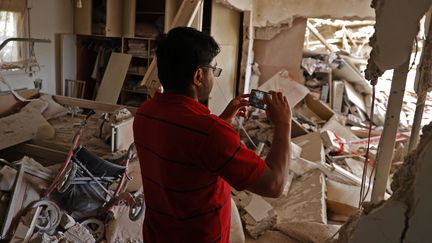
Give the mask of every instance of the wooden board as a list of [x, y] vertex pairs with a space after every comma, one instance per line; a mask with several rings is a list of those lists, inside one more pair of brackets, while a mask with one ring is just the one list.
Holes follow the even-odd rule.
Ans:
[[33, 111], [26, 111], [24, 112], [20, 112], [0, 119], [0, 150], [30, 140], [35, 137], [38, 128], [44, 125], [51, 126], [46, 120], [39, 112]]
[[367, 114], [369, 113], [366, 106], [364, 96], [357, 91], [356, 90], [349, 82], [345, 81], [344, 80], [345, 91], [349, 100], [356, 106], [361, 109], [361, 110]]
[[75, 98], [56, 95], [52, 97], [57, 103], [68, 106], [76, 106], [82, 108], [92, 109], [98, 111], [108, 112], [112, 112], [121, 107], [125, 107], [133, 114], [131, 115], [135, 115], [137, 109], [136, 107], [124, 106], [117, 105], [113, 104], [109, 104], [101, 102], [76, 98]]
[[[196, 14], [198, 11], [203, 1], [201, 0], [190, 0], [188, 1], [183, 1], [169, 29], [176, 27], [181, 26], [191, 26]], [[146, 74], [141, 82], [141, 85], [148, 87], [151, 95], [161, 87], [161, 85], [158, 79], [157, 72], [156, 58], [153, 59], [147, 70]]]
[[333, 81], [333, 102], [331, 102], [332, 107], [335, 112], [340, 114], [342, 111], [343, 100], [344, 88], [344, 82], [342, 81], [335, 81], [337, 80]]
[[103, 102], [111, 104], [116, 104], [120, 94], [121, 89], [129, 67], [131, 61], [132, 55], [128, 54], [117, 53], [113, 52], [110, 58], [100, 86], [96, 97], [96, 101]]
[[[2, 94], [0, 94], [0, 117], [3, 117], [11, 114], [17, 111], [22, 105], [26, 104], [18, 100], [9, 92], [6, 93]], [[26, 99], [34, 98], [35, 97], [39, 96], [39, 93], [37, 89], [32, 89], [28, 90], [16, 91], [19, 95]]]

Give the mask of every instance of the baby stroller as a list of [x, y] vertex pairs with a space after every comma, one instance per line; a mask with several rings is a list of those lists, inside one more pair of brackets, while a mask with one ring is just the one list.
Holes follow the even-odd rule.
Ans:
[[[140, 192], [133, 194], [124, 191], [127, 180], [130, 180], [127, 174], [127, 170], [129, 163], [134, 157], [136, 153], [134, 143], [130, 146], [124, 159], [121, 164], [116, 164], [101, 158], [89, 151], [84, 147], [79, 144], [79, 140], [88, 119], [95, 112], [91, 111], [86, 117], [74, 137], [73, 144], [62, 168], [45, 194], [46, 198], [55, 188], [60, 194], [65, 208], [72, 211], [83, 212], [92, 212], [97, 211], [101, 213], [107, 212], [111, 207], [121, 202], [123, 202], [130, 207], [129, 214], [130, 220], [138, 220], [144, 211], [144, 195]], [[118, 183], [114, 193], [108, 189], [114, 183]]]

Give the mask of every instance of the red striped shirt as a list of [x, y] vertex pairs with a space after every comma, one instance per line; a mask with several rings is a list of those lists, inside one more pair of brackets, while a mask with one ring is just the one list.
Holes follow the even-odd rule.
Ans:
[[157, 94], [154, 98], [142, 104], [136, 114], [133, 128], [135, 142], [140, 162], [145, 195], [146, 209], [143, 230], [144, 239], [145, 243], [174, 242], [229, 242], [230, 222], [230, 185], [239, 190], [247, 189], [261, 176], [265, 168], [265, 162], [242, 144], [238, 135], [231, 125], [216, 116], [211, 114], [207, 108], [195, 100], [186, 96], [170, 94]]

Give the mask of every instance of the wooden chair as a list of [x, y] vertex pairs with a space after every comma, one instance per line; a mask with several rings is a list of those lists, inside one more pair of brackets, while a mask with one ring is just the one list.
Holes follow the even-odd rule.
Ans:
[[65, 96], [66, 96], [84, 99], [82, 98], [84, 98], [86, 82], [81, 80], [79, 80], [65, 79]]

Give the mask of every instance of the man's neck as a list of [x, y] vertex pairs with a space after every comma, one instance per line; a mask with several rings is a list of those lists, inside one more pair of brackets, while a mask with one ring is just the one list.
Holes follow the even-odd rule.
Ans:
[[174, 94], [186, 96], [194, 99], [198, 101], [198, 98], [196, 93], [194, 89], [189, 87], [186, 88], [182, 90], [164, 90], [164, 93], [170, 94]]

